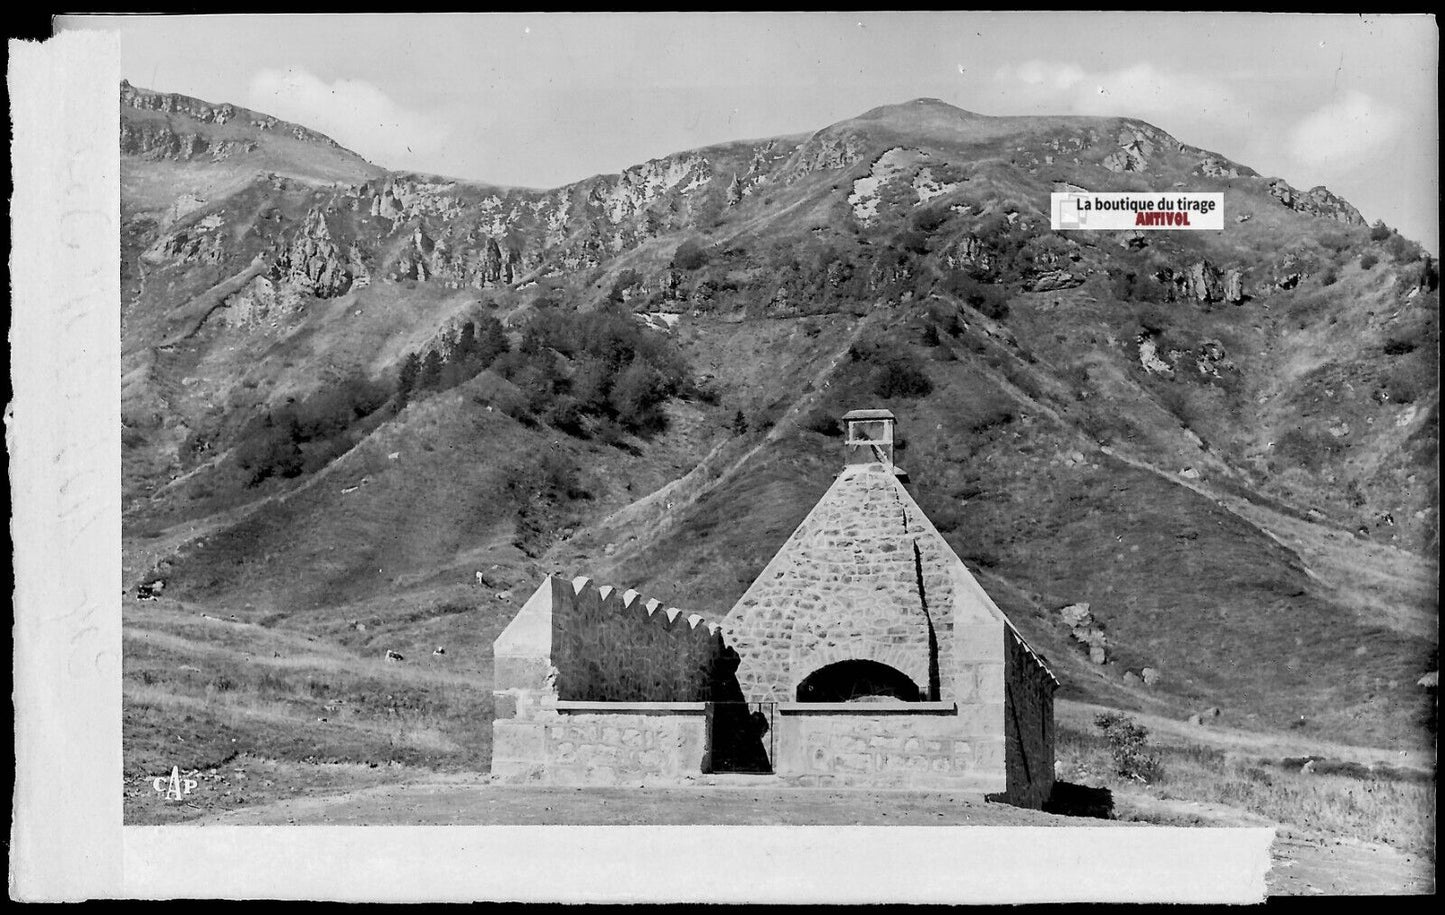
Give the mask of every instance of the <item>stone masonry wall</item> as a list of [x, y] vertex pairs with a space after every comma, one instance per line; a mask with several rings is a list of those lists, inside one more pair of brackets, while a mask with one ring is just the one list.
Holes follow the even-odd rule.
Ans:
[[711, 700], [715, 680], [732, 672], [725, 665], [725, 648], [720, 628], [697, 615], [662, 606], [657, 600], [644, 600], [635, 591], [620, 592], [579, 577], [570, 583], [553, 578], [552, 583], [552, 663], [557, 670], [557, 694], [563, 700], [680, 702]]
[[940, 714], [821, 712], [782, 713], [777, 716], [777, 775], [801, 785], [840, 785], [861, 784], [884, 787], [943, 787], [982, 793], [1000, 792], [1005, 789], [1003, 741], [989, 737], [1002, 729], [989, 710], [981, 707]]
[[619, 702], [614, 709], [580, 712], [564, 710], [555, 700], [540, 705], [525, 718], [497, 719], [493, 726], [494, 743], [491, 775], [507, 782], [536, 781], [551, 784], [603, 785], [649, 783], [674, 783], [689, 776], [696, 777], [708, 769], [710, 730], [708, 707], [699, 703], [671, 709]]
[[1041, 809], [1052, 792], [1054, 781], [1054, 723], [1053, 694], [1058, 682], [1010, 626], [1005, 635], [1006, 679], [1005, 730], [1007, 749], [1007, 794], [1010, 804]]
[[623, 702], [617, 711], [581, 713], [566, 712], [544, 722], [543, 738], [548, 782], [552, 783], [602, 785], [672, 782], [701, 775], [707, 767], [709, 737], [707, 716], [704, 710], [668, 713], [630, 712]]

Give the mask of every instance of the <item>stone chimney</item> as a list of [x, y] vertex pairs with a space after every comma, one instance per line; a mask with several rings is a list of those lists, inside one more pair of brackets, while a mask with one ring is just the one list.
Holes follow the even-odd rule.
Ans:
[[887, 409], [863, 409], [847, 412], [843, 418], [846, 431], [845, 442], [845, 455], [847, 465], [878, 463], [901, 477], [905, 474], [894, 465], [894, 458], [896, 417]]

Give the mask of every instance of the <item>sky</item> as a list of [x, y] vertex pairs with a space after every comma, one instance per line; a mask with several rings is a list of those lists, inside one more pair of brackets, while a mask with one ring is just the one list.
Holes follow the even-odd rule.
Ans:
[[137, 86], [241, 105], [317, 129], [381, 166], [520, 186], [553, 187], [681, 150], [733, 140], [810, 132], [878, 106], [929, 96], [981, 114], [1079, 114], [1135, 117], [1301, 189], [1323, 184], [1353, 203], [1370, 221], [1381, 219], [1438, 255], [1438, 29], [1432, 16], [1242, 13], [936, 13], [379, 14], [62, 17], [56, 27], [107, 28], [121, 32], [122, 74]]

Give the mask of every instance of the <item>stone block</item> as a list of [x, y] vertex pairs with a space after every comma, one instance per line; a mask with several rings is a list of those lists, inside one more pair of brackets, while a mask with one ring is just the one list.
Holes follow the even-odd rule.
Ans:
[[547, 761], [546, 724], [537, 722], [504, 719], [493, 722], [493, 740], [492, 755], [494, 772], [498, 761], [542, 765]]
[[1003, 662], [977, 663], [973, 668], [973, 675], [977, 683], [978, 695], [978, 701], [985, 703], [1000, 703], [1004, 700], [1005, 692], [1004, 667]]
[[548, 688], [548, 682], [553, 669], [549, 658], [498, 656], [494, 662], [494, 689], [501, 690], [518, 689], [542, 691]]
[[952, 647], [957, 663], [993, 660], [1002, 660], [1005, 626], [998, 621], [974, 622], [954, 616], [954, 637], [952, 641]]
[[493, 691], [494, 717], [498, 719], [508, 719], [516, 716], [518, 700], [517, 695], [513, 692], [503, 692]]
[[990, 737], [997, 735], [1000, 740], [1004, 733], [1004, 711], [1003, 702], [984, 704], [980, 703], [968, 704], [959, 704], [957, 725], [959, 733], [970, 738]]

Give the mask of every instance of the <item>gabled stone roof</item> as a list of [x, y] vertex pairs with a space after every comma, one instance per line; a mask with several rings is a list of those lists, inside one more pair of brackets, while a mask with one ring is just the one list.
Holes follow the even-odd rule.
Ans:
[[[980, 627], [998, 633], [998, 624], [1014, 629], [890, 469], [879, 462], [847, 466], [723, 620], [724, 636], [742, 658], [737, 678], [749, 700], [791, 701], [799, 681], [824, 664], [861, 658], [887, 664], [911, 677], [930, 698], [950, 699], [957, 651], [970, 652], [969, 646], [954, 643]], [[1045, 663], [1031, 649], [1027, 651], [1047, 673]], [[930, 646], [936, 646], [936, 665], [930, 665]]]

